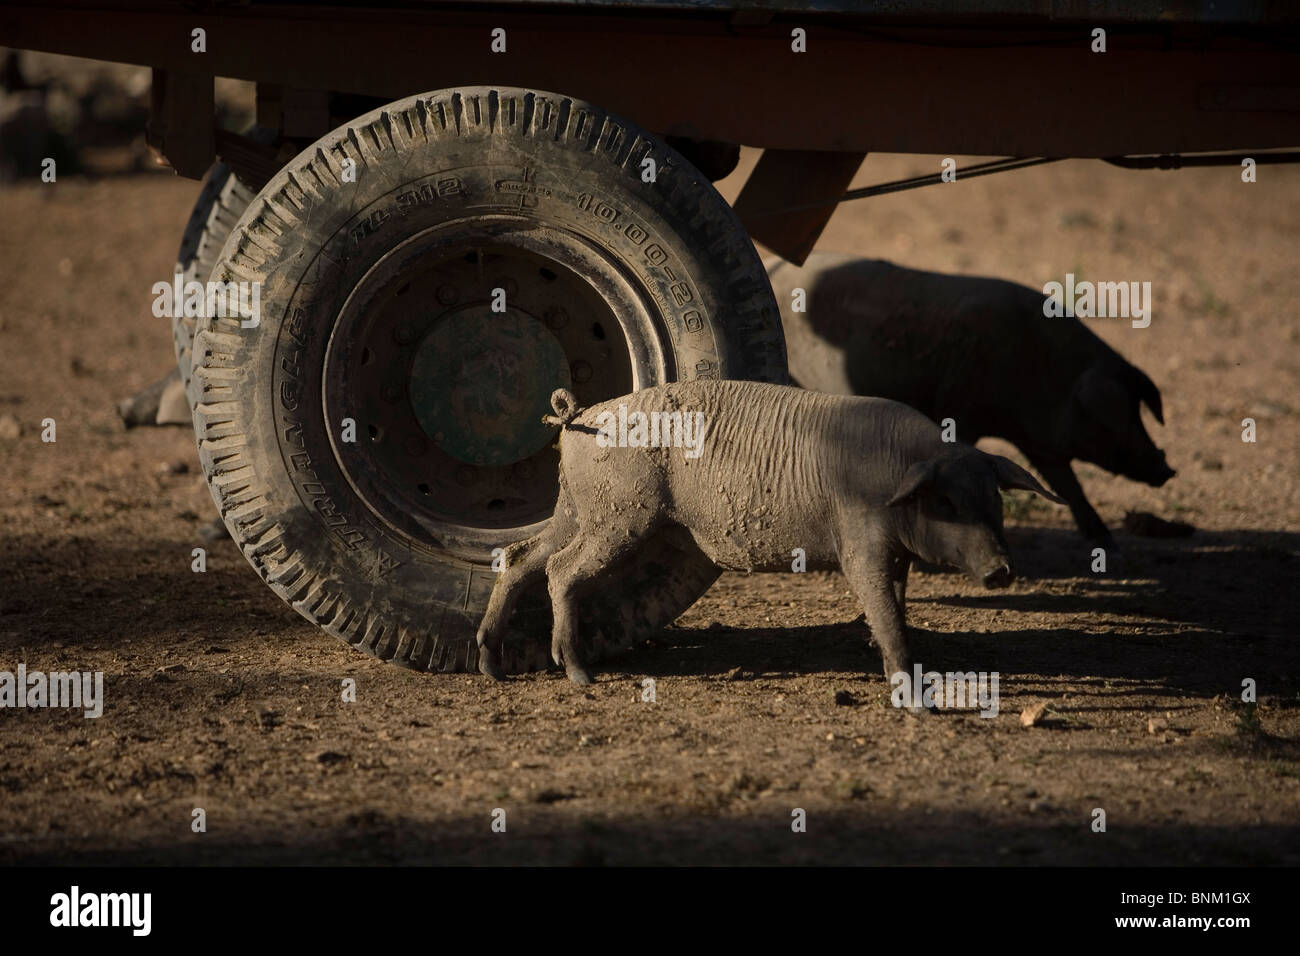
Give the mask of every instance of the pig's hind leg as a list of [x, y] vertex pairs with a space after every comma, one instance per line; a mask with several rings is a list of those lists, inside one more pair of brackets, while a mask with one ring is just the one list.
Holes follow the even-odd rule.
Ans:
[[636, 550], [653, 530], [654, 523], [645, 510], [636, 509], [631, 521], [615, 519], [580, 532], [572, 542], [551, 557], [546, 567], [553, 614], [552, 658], [558, 666], [563, 666], [569, 679], [577, 685], [592, 684], [592, 677], [583, 660], [578, 638], [577, 602], [579, 598], [607, 568]]
[[501, 652], [507, 623], [518, 599], [530, 585], [544, 576], [548, 560], [563, 543], [563, 536], [552, 526], [540, 535], [506, 548], [506, 567], [500, 574], [494, 587], [477, 633], [479, 671], [496, 680], [505, 680]]

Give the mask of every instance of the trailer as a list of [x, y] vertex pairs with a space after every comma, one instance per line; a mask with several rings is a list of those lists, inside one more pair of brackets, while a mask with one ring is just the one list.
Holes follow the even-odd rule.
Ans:
[[[151, 66], [150, 145], [179, 175], [205, 181], [179, 249], [177, 277], [165, 276], [180, 380], [192, 414], [201, 463], [224, 525], [258, 575], [300, 614], [361, 650], [401, 665], [434, 672], [476, 669], [476, 632], [506, 546], [540, 532], [556, 507], [558, 458], [547, 400], [562, 385], [586, 405], [667, 381], [696, 378], [786, 379], [780, 316], [753, 240], [801, 263], [840, 201], [938, 182], [935, 175], [845, 192], [870, 152], [1007, 157], [956, 173], [958, 180], [1065, 158], [1094, 158], [1136, 167], [1294, 160], [1300, 140], [1300, 11], [1280, 3], [1176, 0], [920, 0], [910, 3], [834, 0], [614, 0], [208, 3], [51, 0], [0, 3], [0, 45]], [[717, 577], [712, 564], [664, 538], [621, 571], [620, 586], [592, 597], [581, 624], [591, 660], [620, 651], [676, 619]], [[550, 607], [542, 593], [520, 607], [504, 664], [515, 673], [547, 665]], [[257, 127], [240, 136], [215, 127], [213, 81], [219, 75], [256, 83]], [[764, 150], [733, 207], [711, 185], [735, 169], [741, 144]], [[185, 308], [196, 285], [202, 307]]]

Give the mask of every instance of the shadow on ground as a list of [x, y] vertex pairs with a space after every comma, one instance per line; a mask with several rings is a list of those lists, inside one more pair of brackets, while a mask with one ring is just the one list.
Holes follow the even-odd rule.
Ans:
[[[1061, 676], [1068, 679], [1133, 680], [1177, 693], [1216, 694], [1240, 686], [1241, 676], [1277, 675], [1291, 683], [1300, 677], [1300, 653], [1292, 629], [1300, 614], [1300, 594], [1294, 586], [1300, 563], [1300, 534], [1247, 531], [1206, 533], [1172, 541], [1125, 540], [1122, 578], [1079, 572], [1080, 539], [1070, 530], [1012, 528], [1009, 536], [1022, 578], [1012, 591], [978, 592], [957, 589], [958, 577], [921, 575], [930, 582], [954, 581], [952, 592], [908, 599], [915, 658], [935, 667]], [[262, 584], [230, 541], [212, 542], [202, 583], [191, 569], [188, 540], [122, 541], [73, 536], [51, 540], [18, 536], [0, 554], [0, 579], [8, 584], [0, 606], [0, 646], [19, 647], [48, 644], [113, 648], [125, 641], [185, 640], [238, 650], [238, 642], [260, 643], [273, 632], [283, 646], [286, 628], [308, 636], [314, 631]], [[637, 669], [651, 675], [717, 675], [741, 666], [761, 674], [876, 671], [880, 655], [867, 645], [868, 629], [859, 621], [835, 625], [745, 628], [669, 628], [634, 653]], [[967, 608], [962, 620], [975, 622], [987, 612], [987, 625], [940, 633], [916, 625], [929, 608]], [[1016, 614], [1045, 613], [1079, 620], [1075, 627], [1015, 628]]]
[[509, 811], [507, 833], [492, 833], [488, 818], [425, 819], [361, 812], [339, 827], [305, 831], [247, 831], [237, 846], [208, 834], [195, 834], [191, 839], [125, 850], [24, 850], [13, 846], [0, 848], [0, 862], [28, 865], [440, 865], [771, 865], [1053, 865], [1060, 857], [1076, 865], [1190, 865], [1269, 866], [1295, 864], [1297, 827], [1234, 828], [1207, 826], [1127, 827], [1113, 815], [1105, 833], [1093, 833], [1086, 817], [1047, 809], [1036, 826], [999, 824], [970, 814], [936, 815], [866, 806], [855, 810], [811, 814], [804, 833], [792, 833], [790, 810], [722, 821], [712, 828], [699, 818], [584, 820], [572, 814], [533, 808]]

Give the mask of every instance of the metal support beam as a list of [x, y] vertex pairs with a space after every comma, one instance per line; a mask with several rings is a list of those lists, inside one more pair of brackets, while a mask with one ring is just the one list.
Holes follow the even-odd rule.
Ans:
[[750, 235], [790, 262], [802, 265], [837, 207], [835, 203], [842, 197], [865, 157], [866, 153], [768, 149], [763, 153], [734, 204], [734, 208]]
[[146, 131], [146, 140], [149, 146], [158, 151], [179, 176], [201, 180], [215, 159], [215, 105], [213, 76], [154, 68], [153, 73], [150, 119]]
[[[1105, 55], [1090, 52], [1090, 18], [1077, 26], [1061, 22], [1061, 7], [1091, 10], [1093, 3], [991, 3], [987, 6], [1041, 10], [1035, 29], [1009, 25], [1026, 17], [990, 17], [985, 27], [942, 25], [944, 17], [930, 16], [927, 25], [882, 29], [882, 10], [904, 17], [913, 4], [865, 4], [863, 16], [830, 20], [808, 17], [808, 53], [793, 53], [789, 29], [805, 19], [779, 15], [765, 26], [734, 27], [725, 17], [643, 7], [614, 12], [576, 7], [562, 15], [521, 3], [508, 14], [509, 55], [491, 52], [491, 30], [504, 24], [501, 10], [487, 4], [142, 3], [0, 0], [0, 45], [209, 73], [295, 88], [391, 99], [446, 87], [485, 84], [523, 86], [583, 98], [662, 134], [775, 149], [1014, 156], [1100, 157], [1145, 154], [1300, 147], [1299, 32], [1287, 3], [1216, 4], [1255, 26], [1221, 30], [1168, 21], [1215, 19], [1204, 2], [1165, 3], [1159, 20], [1112, 33]], [[207, 53], [193, 53], [189, 34], [198, 25], [207, 30]]]

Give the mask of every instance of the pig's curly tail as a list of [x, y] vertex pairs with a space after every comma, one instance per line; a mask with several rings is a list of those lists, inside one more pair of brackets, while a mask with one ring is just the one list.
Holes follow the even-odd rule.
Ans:
[[551, 398], [551, 404], [556, 416], [543, 416], [542, 421], [546, 424], [565, 427], [583, 411], [578, 407], [576, 397], [568, 389], [560, 388], [553, 392]]

